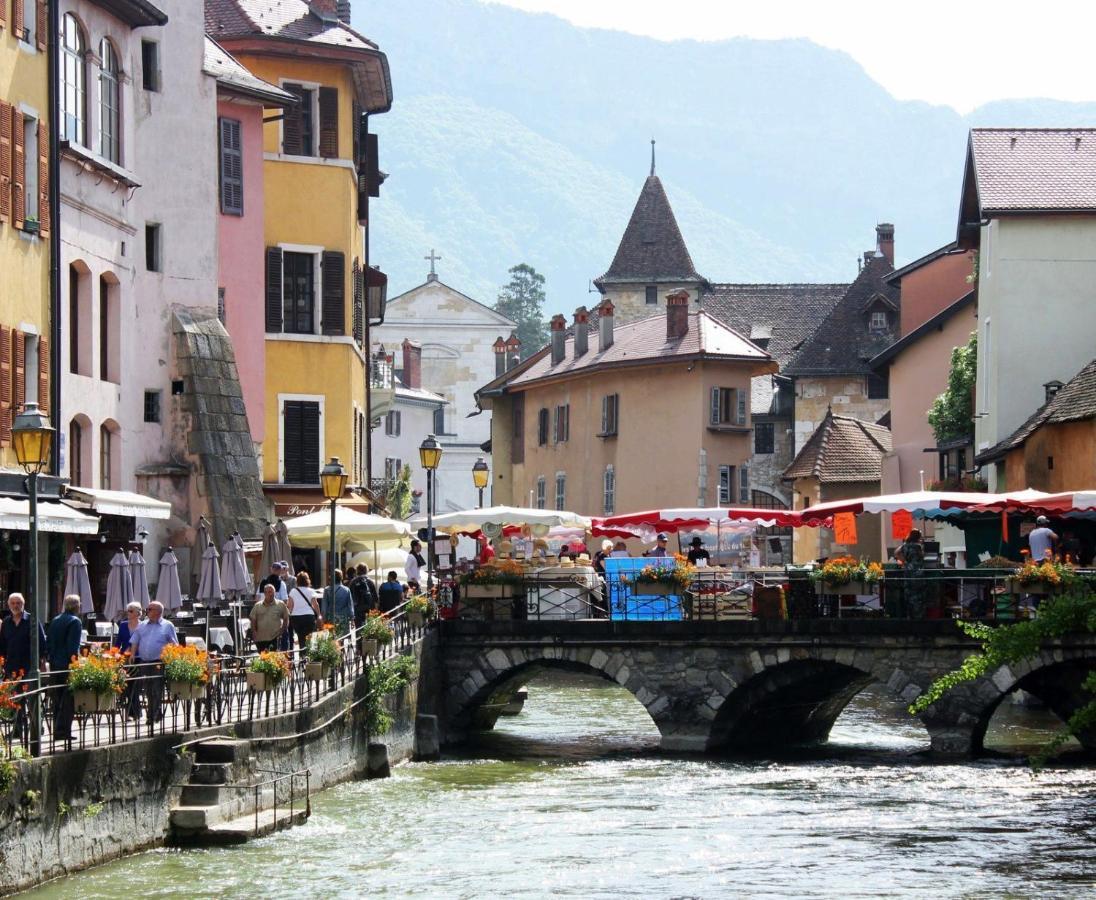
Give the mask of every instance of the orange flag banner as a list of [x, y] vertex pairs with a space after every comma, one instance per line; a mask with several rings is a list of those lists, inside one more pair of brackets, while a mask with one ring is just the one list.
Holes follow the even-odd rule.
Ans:
[[891, 515], [891, 526], [893, 538], [898, 541], [905, 541], [913, 527], [913, 518], [912, 513], [908, 510], [896, 510]]
[[850, 512], [842, 512], [834, 514], [834, 530], [836, 543], [844, 545], [851, 545], [857, 543], [857, 532], [855, 514]]
[[1001, 515], [1001, 535], [1003, 543], [1007, 543], [1009, 539], [1008, 518], [1007, 510], [1002, 510]]

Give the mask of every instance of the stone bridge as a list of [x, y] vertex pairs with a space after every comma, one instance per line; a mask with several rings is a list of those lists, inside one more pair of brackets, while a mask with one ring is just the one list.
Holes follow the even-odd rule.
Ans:
[[[475, 730], [490, 729], [512, 694], [540, 670], [556, 668], [591, 674], [621, 684], [638, 699], [660, 731], [663, 750], [714, 754], [825, 740], [841, 711], [857, 693], [870, 684], [882, 684], [896, 699], [909, 704], [938, 676], [956, 668], [977, 646], [949, 621], [851, 620], [822, 619], [779, 622], [609, 622], [448, 621], [441, 623], [440, 662], [444, 695], [439, 715], [443, 741], [457, 744]], [[956, 689], [920, 716], [929, 734], [933, 753], [942, 757], [978, 754], [993, 712], [1006, 695], [1020, 688], [1043, 700], [1058, 715], [1065, 719], [1089, 697], [1080, 688], [1086, 673], [1096, 668], [1096, 636], [1082, 635], [1053, 644], [1037, 657]], [[1081, 736], [1086, 750], [1096, 751], [1095, 733]]]

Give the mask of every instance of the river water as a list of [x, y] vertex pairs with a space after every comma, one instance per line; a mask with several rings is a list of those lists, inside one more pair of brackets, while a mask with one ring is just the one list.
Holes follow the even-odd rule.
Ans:
[[[233, 850], [155, 850], [50, 884], [26, 896], [47, 898], [346, 897], [373, 896], [443, 898], [958, 897], [1096, 897], [1096, 769], [1064, 764], [1034, 777], [1014, 760], [933, 766], [917, 755], [928, 745], [922, 726], [876, 692], [862, 692], [839, 719], [826, 748], [778, 760], [715, 761], [658, 754], [657, 733], [642, 707], [618, 687], [558, 672], [531, 682], [527, 707], [465, 752], [437, 763], [400, 765], [390, 779], [347, 784], [315, 796], [309, 823]], [[991, 738], [997, 748], [1018, 750], [1042, 738], [1056, 722], [1026, 709], [1008, 708], [995, 717]]]

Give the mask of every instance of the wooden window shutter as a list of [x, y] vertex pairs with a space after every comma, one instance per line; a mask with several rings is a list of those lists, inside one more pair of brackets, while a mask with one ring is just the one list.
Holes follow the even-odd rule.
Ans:
[[6, 5], [5, 0], [0, 0], [0, 29], [4, 28], [6, 24]]
[[[10, 105], [0, 99], [0, 223], [9, 221], [11, 214], [11, 184], [12, 150], [11, 130], [12, 122], [12, 111]], [[0, 0], [0, 8], [2, 8], [4, 0]]]
[[0, 325], [0, 446], [6, 446], [11, 442], [12, 413], [11, 401], [12, 397], [11, 340], [11, 329], [6, 326]]
[[345, 257], [342, 252], [326, 251], [322, 255], [322, 313], [321, 332], [326, 335], [345, 335]]
[[519, 394], [513, 398], [512, 413], [512, 428], [511, 463], [519, 464], [524, 462], [524, 394]]
[[38, 360], [39, 364], [38, 379], [38, 407], [44, 414], [49, 414], [50, 386], [50, 373], [49, 342], [44, 336], [39, 338], [39, 353]]
[[306, 153], [302, 143], [303, 128], [302, 117], [302, 90], [299, 85], [285, 84], [284, 89], [298, 97], [298, 103], [291, 107], [286, 108], [282, 124], [283, 130], [283, 140], [282, 153], [289, 155], [302, 155]]
[[26, 395], [25, 349], [25, 338], [22, 332], [13, 328], [11, 334], [12, 381], [11, 388], [11, 407], [14, 414], [18, 414], [24, 407]]
[[283, 408], [283, 482], [288, 483], [296, 483], [302, 468], [302, 412], [303, 404], [299, 401], [285, 401]]
[[265, 324], [267, 333], [281, 333], [283, 325], [282, 319], [283, 311], [283, 280], [282, 275], [283, 253], [280, 247], [267, 247], [266, 252], [266, 301]]
[[716, 387], [711, 388], [710, 411], [710, 425], [718, 425], [720, 421], [720, 389]]
[[11, 182], [12, 212], [12, 225], [17, 228], [22, 228], [24, 224], [25, 210], [25, 159], [24, 136], [24, 115], [13, 107], [11, 118], [12, 150]]
[[301, 419], [302, 431], [302, 459], [301, 483], [313, 484], [319, 482], [320, 463], [319, 438], [320, 419], [319, 414], [319, 404], [315, 402], [303, 402]]
[[47, 34], [48, 36], [48, 27], [47, 0], [37, 0], [36, 7], [36, 42], [38, 50], [44, 52], [48, 49]]
[[219, 120], [220, 130], [220, 176], [221, 212], [225, 214], [243, 215], [242, 149], [241, 124], [238, 120], [222, 118]]
[[12, 9], [11, 26], [13, 34], [16, 38], [22, 40], [25, 28], [24, 9], [23, 0], [12, 0]]
[[736, 424], [743, 425], [746, 423], [747, 415], [746, 407], [747, 393], [744, 389], [735, 389], [736, 411]]
[[324, 158], [338, 158], [339, 154], [338, 127], [338, 89], [330, 87], [320, 87], [318, 99], [319, 113], [319, 155]]
[[360, 260], [355, 256], [352, 267], [353, 315], [353, 338], [360, 345], [364, 342], [364, 280]]
[[49, 236], [51, 224], [50, 210], [49, 175], [49, 128], [46, 122], [39, 120], [38, 126], [39, 174], [39, 235], [44, 238]]

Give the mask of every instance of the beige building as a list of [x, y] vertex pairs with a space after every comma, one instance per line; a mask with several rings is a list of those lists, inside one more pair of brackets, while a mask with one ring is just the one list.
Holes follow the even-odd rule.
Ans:
[[[1044, 402], [1047, 383], [1067, 381], [1091, 360], [1096, 341], [1096, 128], [1043, 128], [1039, 129], [973, 129], [970, 133], [957, 237], [961, 247], [978, 250], [978, 364], [975, 406], [975, 451], [981, 455], [1011, 435]], [[1006, 482], [1003, 459], [984, 469], [992, 491]]]
[[750, 379], [777, 369], [770, 355], [704, 312], [690, 310], [690, 294], [681, 290], [668, 296], [661, 314], [617, 326], [612, 303], [604, 300], [592, 329], [585, 308], [577, 309], [571, 333], [561, 315], [552, 320], [552, 342], [542, 351], [479, 390], [480, 404], [492, 411], [493, 502], [570, 510], [592, 516], [657, 507], [733, 505], [743, 501], [751, 452]]

